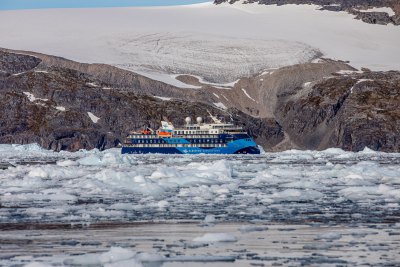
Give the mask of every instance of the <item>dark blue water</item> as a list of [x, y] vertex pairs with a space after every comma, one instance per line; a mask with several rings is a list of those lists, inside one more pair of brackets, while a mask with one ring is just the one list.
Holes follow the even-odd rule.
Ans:
[[207, 0], [0, 0], [0, 10], [32, 9], [51, 8], [83, 8], [106, 7], [118, 7], [141, 6], [161, 6], [182, 5], [193, 4], [198, 3], [207, 2]]

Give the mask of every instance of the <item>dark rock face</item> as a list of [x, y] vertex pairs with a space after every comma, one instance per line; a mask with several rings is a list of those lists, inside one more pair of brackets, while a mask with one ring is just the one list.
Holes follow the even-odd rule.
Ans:
[[[75, 70], [59, 67], [48, 67], [44, 69], [42, 64], [39, 70], [34, 68], [38, 63], [35, 57], [18, 57], [11, 53], [5, 62], [11, 62], [4, 75], [0, 77], [0, 143], [16, 143], [23, 144], [36, 142], [46, 149], [75, 151], [81, 149], [90, 149], [94, 148], [105, 149], [118, 146], [123, 140], [129, 131], [145, 126], [149, 126], [156, 129], [162, 119], [169, 119], [177, 126], [182, 125], [186, 116], [198, 116], [207, 117], [209, 111], [216, 115], [230, 117], [237, 123], [248, 129], [260, 144], [273, 145], [280, 142], [283, 138], [282, 128], [272, 119], [257, 119], [233, 109], [226, 112], [205, 103], [179, 100], [171, 101], [161, 101], [149, 95], [140, 94], [128, 88], [122, 89], [109, 89], [110, 84], [105, 84], [88, 74]], [[89, 117], [89, 112], [100, 119], [96, 123]], [[13, 75], [7, 71], [15, 71], [27, 70], [17, 75]]]
[[[358, 151], [366, 147], [381, 151], [400, 152], [400, 72], [374, 72], [364, 68], [362, 73], [354, 73], [346, 75], [334, 74], [340, 70], [355, 71], [344, 62], [326, 60], [321, 63], [310, 63], [282, 68], [270, 74], [240, 80], [235, 88], [223, 92], [232, 105], [225, 111], [216, 108], [210, 104], [218, 100], [211, 98], [214, 93], [223, 94], [216, 89], [192, 90], [178, 88], [105, 65], [88, 65], [44, 55], [35, 57], [3, 52], [0, 75], [0, 143], [16, 143], [23, 144], [36, 142], [46, 149], [75, 151], [94, 148], [105, 149], [118, 146], [123, 140], [128, 132], [146, 126], [157, 129], [161, 120], [168, 119], [178, 126], [182, 126], [184, 117], [208, 116], [208, 111], [243, 126], [265, 150], [298, 148], [319, 150], [337, 146], [346, 150]], [[240, 95], [244, 86], [250, 94], [260, 96], [258, 103]], [[251, 105], [262, 111], [262, 104], [269, 107], [261, 113], [253, 114], [245, 110]], [[170, 101], [161, 101], [152, 95], [175, 97]], [[100, 119], [92, 120], [92, 114]], [[151, 89], [151, 84], [160, 89]], [[131, 79], [137, 81], [130, 86]]]
[[[321, 10], [336, 11], [334, 12], [342, 11], [346, 11], [356, 16], [355, 18], [361, 20], [366, 23], [373, 24], [377, 24], [386, 25], [392, 23], [395, 25], [400, 25], [399, 12], [394, 16], [390, 17], [386, 12], [364, 12], [356, 10], [353, 8], [362, 9], [366, 9], [374, 7], [391, 7], [397, 12], [399, 4], [397, 0], [248, 0], [244, 3], [255, 3], [267, 5], [275, 5], [298, 4], [310, 4], [321, 5]], [[214, 4], [228, 3], [233, 4], [240, 0], [214, 0]]]
[[19, 54], [11, 54], [0, 51], [0, 76], [2, 72], [3, 73], [15, 74], [27, 71], [32, 69], [36, 67], [41, 63], [40, 59], [35, 57]]
[[353, 11], [352, 13], [356, 15], [355, 19], [357, 19], [361, 20], [366, 23], [373, 24], [387, 25], [388, 24], [392, 22], [392, 20], [390, 16], [387, 13], [383, 12], [363, 12]]
[[291, 94], [281, 94], [280, 99], [280, 106], [276, 113], [278, 120], [294, 142], [301, 148], [308, 149], [325, 149], [331, 147], [338, 147], [346, 150], [359, 151], [367, 147], [376, 150], [391, 152], [400, 152], [400, 72], [367, 72], [362, 74], [355, 74], [330, 78], [314, 85], [312, 88], [300, 88]]
[[400, 25], [400, 15], [394, 15], [396, 16], [392, 16], [392, 17], [391, 20], [392, 18], [392, 23], [395, 25]]

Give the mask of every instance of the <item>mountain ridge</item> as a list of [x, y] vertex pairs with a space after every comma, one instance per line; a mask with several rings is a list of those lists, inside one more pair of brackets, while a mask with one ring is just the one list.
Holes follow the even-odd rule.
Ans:
[[[158, 127], [160, 120], [168, 118], [177, 126], [184, 124], [183, 117], [208, 116], [208, 111], [227, 118], [244, 127], [266, 151], [279, 151], [289, 149], [323, 149], [335, 147], [358, 152], [366, 147], [387, 152], [400, 152], [399, 131], [400, 111], [400, 71], [374, 72], [367, 69], [357, 71], [345, 62], [323, 59], [318, 62], [295, 65], [268, 71], [252, 77], [242, 78], [230, 89], [222, 89], [208, 85], [196, 90], [178, 88], [123, 70], [103, 64], [85, 64], [47, 55], [3, 49], [0, 54], [0, 142], [26, 144], [35, 142], [47, 149], [75, 151], [81, 149], [104, 149], [118, 146], [129, 131], [145, 126]], [[129, 85], [132, 78], [143, 81]], [[226, 109], [217, 108], [217, 102], [224, 104]]]

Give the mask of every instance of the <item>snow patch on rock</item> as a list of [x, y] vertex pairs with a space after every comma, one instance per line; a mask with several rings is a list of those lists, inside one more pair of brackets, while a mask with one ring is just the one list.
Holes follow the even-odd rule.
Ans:
[[100, 118], [96, 116], [92, 113], [91, 112], [87, 112], [87, 113], [89, 117], [92, 121], [93, 123], [97, 123], [100, 119]]

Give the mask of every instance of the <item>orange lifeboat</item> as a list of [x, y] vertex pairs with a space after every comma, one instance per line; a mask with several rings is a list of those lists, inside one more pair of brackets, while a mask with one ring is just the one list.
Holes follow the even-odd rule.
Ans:
[[158, 131], [158, 135], [161, 137], [172, 137], [172, 132], [160, 131]]

